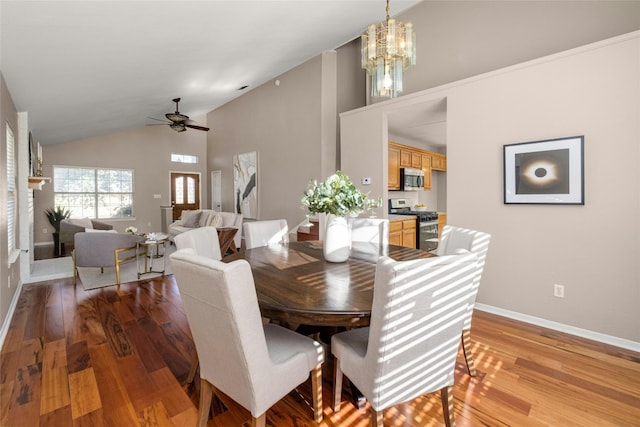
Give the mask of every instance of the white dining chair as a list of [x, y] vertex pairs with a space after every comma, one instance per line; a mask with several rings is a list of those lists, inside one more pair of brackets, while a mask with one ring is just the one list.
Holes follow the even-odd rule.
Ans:
[[256, 247], [287, 243], [288, 241], [288, 225], [286, 219], [278, 219], [276, 220], [266, 220], [245, 222], [243, 225], [243, 229], [245, 241], [245, 249], [251, 249]]
[[383, 246], [389, 244], [389, 219], [369, 218], [348, 218], [348, 222], [350, 229], [352, 242], [357, 242], [370, 243]]
[[[217, 230], [215, 227], [208, 226], [193, 229], [179, 234], [174, 237], [174, 241], [177, 250], [186, 249], [190, 250], [195, 254], [219, 261], [222, 259]], [[191, 367], [186, 380], [187, 385], [193, 383], [199, 364], [199, 358], [197, 352], [194, 352], [191, 363]]]
[[487, 233], [464, 228], [447, 225], [443, 227], [440, 242], [436, 251], [437, 256], [441, 256], [453, 254], [460, 249], [467, 250], [475, 254], [478, 260], [474, 277], [473, 285], [470, 291], [470, 304], [467, 311], [461, 339], [466, 365], [470, 376], [476, 376], [476, 370], [471, 351], [470, 332], [473, 312], [482, 274], [483, 272], [491, 236]]
[[215, 227], [208, 226], [206, 227], [201, 227], [190, 230], [177, 235], [174, 238], [174, 242], [178, 250], [187, 248], [191, 248], [196, 254], [216, 260], [221, 260], [222, 258], [217, 231]]
[[431, 392], [440, 391], [446, 425], [454, 425], [453, 404], [453, 388], [455, 367], [460, 337], [467, 309], [470, 289], [475, 271], [476, 256], [467, 251], [458, 255], [447, 256], [408, 261], [395, 261], [388, 257], [380, 257], [377, 263], [370, 326], [335, 334], [331, 340], [331, 349], [335, 357], [334, 394], [333, 408], [336, 412], [340, 410], [343, 373], [353, 383], [370, 403], [373, 412], [371, 425], [377, 427], [383, 426], [383, 410]]
[[252, 272], [249, 263], [242, 259], [227, 263], [194, 254], [191, 250], [177, 250], [170, 257], [176, 280], [197, 351], [200, 356], [200, 373], [201, 383], [198, 427], [206, 427], [213, 393], [219, 390], [251, 413], [252, 417], [251, 425], [264, 427], [266, 423], [266, 411], [291, 391], [308, 379], [311, 372], [314, 420], [320, 424], [322, 420], [322, 374], [321, 367], [324, 360], [323, 348], [319, 343], [307, 337], [274, 324], [262, 324]]

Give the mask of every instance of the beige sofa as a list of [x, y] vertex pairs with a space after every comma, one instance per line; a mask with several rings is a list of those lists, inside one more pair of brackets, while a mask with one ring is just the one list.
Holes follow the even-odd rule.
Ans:
[[213, 210], [204, 209], [189, 211], [183, 211], [180, 219], [170, 224], [168, 228], [169, 239], [173, 242], [175, 236], [186, 231], [201, 227], [212, 226], [217, 228], [222, 227], [234, 227], [239, 230], [234, 237], [234, 243], [238, 250], [241, 246], [242, 232], [243, 215], [229, 212], [217, 212]]

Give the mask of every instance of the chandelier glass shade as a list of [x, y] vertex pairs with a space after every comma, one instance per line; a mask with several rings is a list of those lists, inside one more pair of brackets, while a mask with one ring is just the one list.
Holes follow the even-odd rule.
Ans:
[[370, 24], [361, 37], [362, 66], [371, 77], [371, 96], [376, 97], [385, 97], [392, 98], [398, 96], [403, 90], [403, 72], [408, 68], [416, 63], [416, 51], [415, 34], [411, 23], [404, 24], [389, 17], [389, 0], [387, 0], [386, 13], [386, 20], [377, 24]]

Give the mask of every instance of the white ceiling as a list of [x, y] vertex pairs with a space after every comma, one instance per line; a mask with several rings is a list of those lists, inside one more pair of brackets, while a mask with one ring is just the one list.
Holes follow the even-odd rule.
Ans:
[[[31, 130], [42, 144], [55, 144], [140, 127], [153, 122], [149, 117], [163, 118], [165, 113], [174, 111], [173, 98], [181, 97], [180, 112], [193, 117], [203, 115], [326, 50], [334, 49], [358, 37], [368, 24], [384, 20], [385, 0], [222, 1], [218, 0], [183, 1], [173, 0], [108, 1], [2, 0], [0, 4], [0, 67], [18, 111], [27, 111]], [[395, 15], [419, 2], [419, 0], [392, 0], [391, 15]], [[248, 84], [244, 92], [237, 89]]]

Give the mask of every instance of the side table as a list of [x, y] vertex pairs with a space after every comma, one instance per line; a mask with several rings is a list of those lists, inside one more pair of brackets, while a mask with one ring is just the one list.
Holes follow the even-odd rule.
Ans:
[[[138, 242], [138, 248], [145, 247], [146, 251], [143, 251], [144, 255], [144, 269], [140, 272], [140, 257], [138, 256], [139, 250], [136, 254], [136, 263], [138, 280], [142, 275], [154, 273], [164, 276], [165, 272], [165, 263], [166, 245], [169, 240], [167, 235], [163, 233], [150, 233], [151, 237], [146, 240]], [[154, 259], [160, 259], [161, 270], [154, 270]]]
[[216, 228], [218, 235], [219, 242], [220, 246], [221, 255], [223, 258], [229, 249], [234, 253], [238, 252], [237, 248], [234, 242], [234, 238], [238, 230], [236, 227], [219, 227]]

